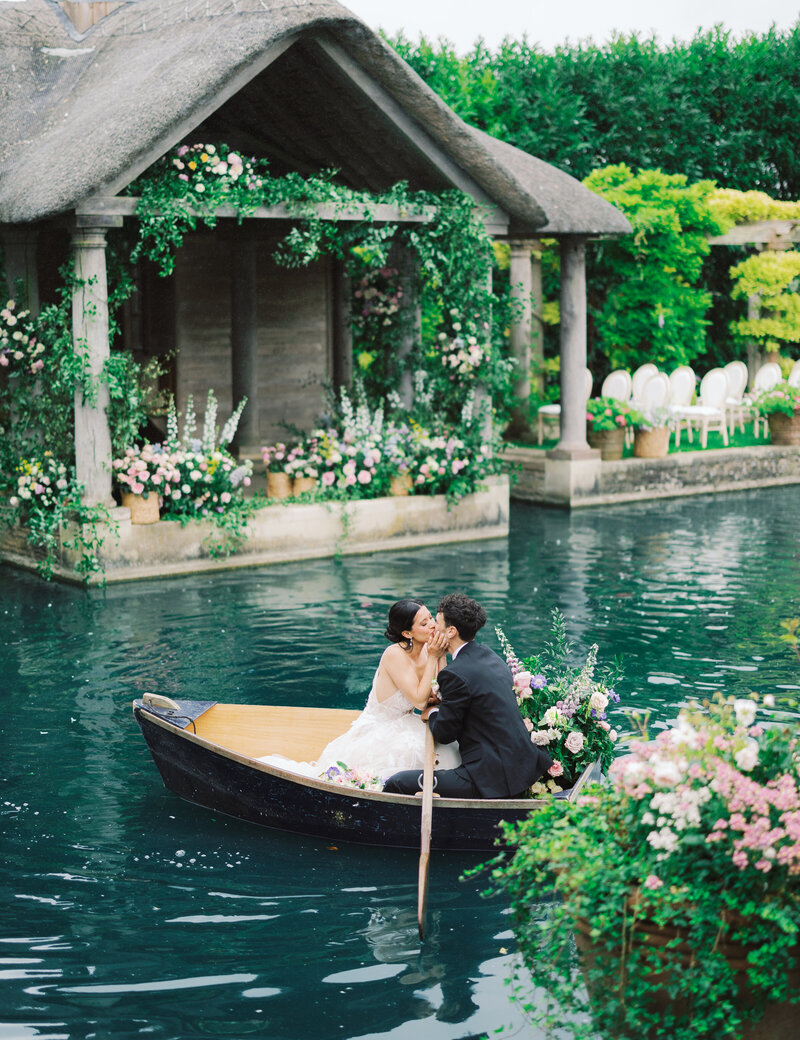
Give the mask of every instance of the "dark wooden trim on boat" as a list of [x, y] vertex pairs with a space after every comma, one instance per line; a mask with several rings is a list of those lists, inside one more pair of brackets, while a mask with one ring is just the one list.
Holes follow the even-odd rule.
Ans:
[[[288, 772], [210, 741], [190, 729], [216, 702], [177, 701], [179, 710], [171, 714], [136, 701], [132, 709], [166, 787], [192, 803], [256, 824], [332, 840], [397, 847], [419, 848], [420, 836], [420, 802], [417, 797], [356, 789]], [[546, 803], [535, 799], [493, 800], [435, 798], [431, 842], [432, 850], [488, 851], [495, 847], [500, 820], [517, 821]], [[565, 797], [573, 798], [589, 778], [587, 771]]]

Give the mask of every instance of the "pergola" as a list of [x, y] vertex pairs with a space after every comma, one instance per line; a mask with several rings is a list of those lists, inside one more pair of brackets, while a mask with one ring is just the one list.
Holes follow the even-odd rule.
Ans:
[[[235, 0], [129, 0], [125, 3], [12, 0], [0, 6], [0, 135], [7, 144], [0, 162], [0, 230], [9, 284], [22, 277], [32, 309], [38, 306], [42, 232], [52, 227], [69, 228], [77, 282], [73, 300], [73, 338], [86, 349], [92, 371], [99, 376], [109, 352], [106, 256], [106, 232], [132, 217], [137, 201], [122, 193], [137, 176], [182, 140], [224, 140], [250, 154], [266, 155], [276, 173], [336, 168], [344, 182], [360, 190], [381, 191], [404, 179], [412, 188], [439, 191], [456, 187], [471, 196], [491, 235], [511, 242], [511, 285], [520, 305], [510, 341], [521, 368], [516, 392], [522, 403], [528, 398], [534, 286], [530, 255], [541, 237], [559, 239], [561, 254], [561, 441], [550, 457], [558, 481], [574, 482], [576, 469], [595, 459], [586, 442], [582, 384], [586, 358], [585, 244], [588, 238], [629, 233], [628, 220], [612, 206], [561, 171], [464, 123], [375, 33], [334, 0]], [[230, 221], [230, 363], [232, 395], [259, 401], [259, 332], [256, 275], [258, 248], [249, 230], [292, 217], [285, 208], [271, 206], [249, 216], [240, 229]], [[109, 394], [102, 389], [96, 400], [75, 399], [77, 474], [91, 503], [111, 499], [111, 448], [106, 412]], [[350, 366], [345, 278], [336, 273], [330, 329], [333, 380], [346, 384]], [[250, 447], [259, 442], [258, 409], [253, 407], [239, 432]], [[388, 209], [377, 216], [390, 222], [424, 220], [427, 216]], [[337, 220], [359, 219], [357, 210], [334, 214]]]

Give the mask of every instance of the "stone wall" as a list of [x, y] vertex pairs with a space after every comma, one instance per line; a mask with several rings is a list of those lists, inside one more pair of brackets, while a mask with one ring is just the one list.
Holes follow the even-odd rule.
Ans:
[[[176, 521], [131, 525], [129, 509], [116, 509], [116, 529], [106, 531], [101, 556], [107, 582], [160, 577], [305, 559], [346, 555], [507, 536], [509, 525], [509, 491], [507, 477], [487, 477], [485, 488], [465, 497], [450, 509], [444, 496], [391, 497], [343, 503], [278, 503], [259, 509], [250, 522], [246, 541], [229, 556], [215, 556], [215, 548], [226, 535], [210, 523], [193, 522], [183, 526]], [[35, 560], [21, 530], [0, 531], [0, 560], [28, 569], [35, 569]], [[76, 553], [63, 546], [53, 576], [66, 581], [80, 581], [75, 572]], [[91, 583], [98, 583], [104, 576], [96, 575]]]
[[660, 459], [629, 458], [618, 461], [598, 461], [594, 483], [587, 487], [578, 487], [568, 500], [549, 497], [545, 488], [547, 453], [539, 450], [516, 448], [506, 450], [503, 455], [512, 473], [511, 497], [518, 500], [573, 508], [611, 503], [733, 491], [772, 486], [800, 483], [800, 450], [796, 447], [765, 446], [674, 453]]

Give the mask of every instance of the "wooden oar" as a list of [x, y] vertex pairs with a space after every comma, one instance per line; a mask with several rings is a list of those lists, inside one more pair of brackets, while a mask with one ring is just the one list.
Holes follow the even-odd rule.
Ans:
[[420, 940], [424, 940], [428, 882], [432, 817], [434, 757], [434, 740], [430, 727], [426, 726], [421, 818], [421, 852], [419, 862], [418, 901], [418, 923]]

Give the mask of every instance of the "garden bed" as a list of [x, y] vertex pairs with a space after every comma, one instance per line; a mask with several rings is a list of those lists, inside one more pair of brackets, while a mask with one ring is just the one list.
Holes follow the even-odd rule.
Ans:
[[[481, 490], [466, 496], [449, 509], [445, 495], [397, 497], [322, 503], [275, 503], [258, 510], [248, 522], [246, 539], [227, 556], [226, 533], [208, 522], [161, 521], [148, 525], [131, 525], [129, 509], [114, 510], [114, 522], [103, 530], [103, 543], [99, 556], [104, 572], [89, 577], [89, 584], [152, 578], [313, 558], [337, 556], [507, 536], [509, 519], [509, 487], [507, 477], [486, 477]], [[35, 571], [38, 560], [20, 528], [0, 531], [0, 561]], [[75, 571], [76, 553], [63, 545], [71, 537], [68, 529], [63, 532], [53, 576], [61, 580], [82, 583], [84, 579]]]

